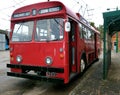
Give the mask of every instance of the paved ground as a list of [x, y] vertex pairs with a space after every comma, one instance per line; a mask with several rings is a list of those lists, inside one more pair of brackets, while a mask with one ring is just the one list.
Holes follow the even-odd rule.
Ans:
[[69, 95], [120, 95], [120, 53], [117, 53], [117, 54], [114, 52], [112, 52], [112, 62], [109, 72], [107, 80], [103, 80], [102, 77], [102, 72], [103, 74], [102, 69], [103, 69], [102, 67], [103, 65], [101, 61], [100, 64], [96, 65], [96, 69], [93, 70], [90, 75], [86, 76], [87, 77], [83, 80], [71, 91]]
[[97, 62], [93, 65], [82, 75], [77, 76], [77, 77], [68, 84], [66, 85], [61, 85], [53, 83], [49, 83], [45, 82], [37, 81], [21, 78], [11, 77], [6, 75], [6, 72], [10, 70], [7, 67], [6, 69], [6, 64], [9, 63], [9, 51], [0, 51], [0, 95], [69, 95], [69, 94], [80, 82], [86, 78], [90, 73], [87, 72], [91, 72], [97, 67], [95, 66], [99, 63]]
[[0, 51], [0, 95], [120, 95], [120, 53], [117, 54], [113, 52], [112, 55], [112, 62], [110, 70], [108, 75], [109, 75], [107, 80], [103, 80], [102, 77], [102, 64], [102, 57], [101, 57], [99, 62], [97, 62], [90, 67], [82, 76], [79, 76], [69, 83], [70, 84], [65, 85], [61, 85], [49, 83], [42, 82], [38, 81], [34, 81], [26, 79], [21, 78], [17, 78], [6, 76], [6, 73], [9, 69], [6, 68], [6, 63], [9, 63], [9, 51]]

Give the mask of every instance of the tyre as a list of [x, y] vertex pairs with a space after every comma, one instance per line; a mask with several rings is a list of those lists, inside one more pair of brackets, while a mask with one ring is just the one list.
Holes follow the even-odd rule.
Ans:
[[83, 56], [80, 61], [80, 69], [82, 73], [85, 69], [86, 67], [86, 64], [83, 58]]

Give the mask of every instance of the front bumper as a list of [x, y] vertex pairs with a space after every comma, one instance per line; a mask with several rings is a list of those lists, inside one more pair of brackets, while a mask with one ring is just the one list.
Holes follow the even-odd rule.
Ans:
[[[39, 75], [35, 74], [37, 75], [33, 74], [26, 73], [20, 72], [7, 72], [8, 77], [9, 76], [13, 76], [16, 77], [25, 78], [37, 80], [43, 81], [52, 82], [64, 83], [64, 79], [63, 78], [53, 77], [49, 77], [45, 75]], [[30, 66], [17, 64], [7, 64], [8, 69], [9, 68], [16, 69], [26, 70], [30, 70], [42, 72], [49, 72], [62, 73], [63, 74], [64, 73], [64, 69], [63, 68], [59, 68], [47, 67], [34, 66]]]

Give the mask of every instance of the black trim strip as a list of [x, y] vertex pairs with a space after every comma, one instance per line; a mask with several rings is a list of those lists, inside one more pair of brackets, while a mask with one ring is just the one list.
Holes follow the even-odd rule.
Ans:
[[17, 64], [7, 64], [7, 67], [10, 68], [24, 69], [29, 70], [33, 70], [40, 71], [53, 72], [60, 73], [64, 73], [64, 69], [63, 68], [59, 68], [47, 67], [34, 66], [30, 66]]
[[22, 78], [26, 78], [30, 79], [43, 81], [50, 82], [63, 83], [64, 83], [64, 79], [60, 78], [50, 78], [43, 76], [34, 75], [22, 73], [19, 73], [7, 72], [7, 75], [10, 76], [18, 77]]

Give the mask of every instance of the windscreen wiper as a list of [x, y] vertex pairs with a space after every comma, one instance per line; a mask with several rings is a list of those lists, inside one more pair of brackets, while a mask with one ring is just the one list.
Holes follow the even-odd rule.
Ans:
[[54, 18], [54, 21], [63, 28], [63, 25], [61, 24]]

